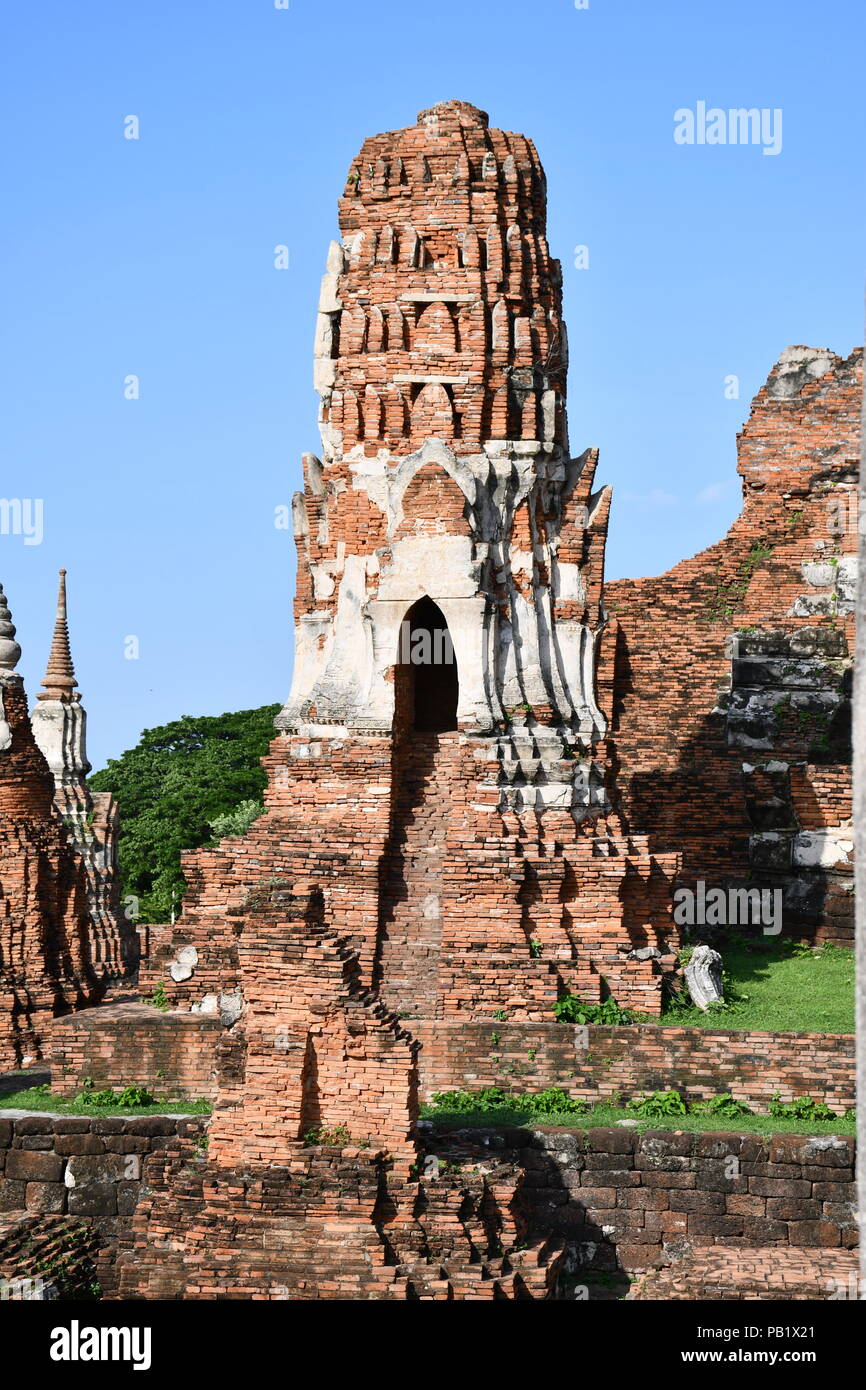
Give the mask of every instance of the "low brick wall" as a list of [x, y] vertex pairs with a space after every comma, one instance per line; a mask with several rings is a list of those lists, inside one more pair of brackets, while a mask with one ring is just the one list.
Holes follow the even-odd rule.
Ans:
[[426, 1148], [468, 1171], [473, 1161], [511, 1163], [525, 1174], [515, 1199], [527, 1211], [530, 1233], [566, 1247], [565, 1267], [579, 1284], [582, 1273], [638, 1272], [687, 1258], [696, 1247], [735, 1244], [752, 1247], [782, 1246], [803, 1249], [853, 1249], [857, 1243], [854, 1139], [840, 1137], [762, 1136], [722, 1132], [680, 1133], [613, 1128], [581, 1132], [544, 1127], [528, 1131], [509, 1129], [475, 1130], [429, 1126]]
[[80, 1092], [87, 1077], [91, 1079], [95, 1088], [143, 1085], [160, 1098], [173, 1099], [182, 1097], [214, 1099], [217, 1091], [217, 1044], [224, 1031], [218, 1016], [159, 1010], [148, 1004], [124, 1002], [64, 1016], [51, 1022], [48, 1047], [53, 1093], [67, 1097]]
[[[129, 1240], [132, 1216], [141, 1190], [142, 1166], [148, 1155], [162, 1151], [179, 1137], [187, 1141], [193, 1153], [196, 1139], [207, 1132], [208, 1117], [186, 1116], [91, 1117], [44, 1114], [0, 1109], [0, 1221], [6, 1213], [6, 1238], [17, 1239], [15, 1221], [28, 1214], [76, 1218], [75, 1226], [87, 1221], [96, 1231], [95, 1261], [96, 1277], [105, 1293], [114, 1288], [114, 1268], [117, 1252]], [[9, 1249], [0, 1245], [0, 1257], [12, 1269]], [[31, 1271], [17, 1267], [17, 1278]]]
[[672, 1088], [696, 1100], [728, 1092], [762, 1114], [776, 1091], [784, 1102], [803, 1095], [824, 1101], [840, 1115], [854, 1105], [854, 1035], [709, 1030], [641, 1025], [625, 1027], [524, 1024], [406, 1020], [406, 1024], [422, 1045], [419, 1059], [421, 1099], [439, 1090], [499, 1086], [514, 1093], [558, 1086], [572, 1096], [597, 1102], [618, 1092], [626, 1099], [655, 1090]]
[[[442, 1239], [460, 1229], [461, 1190], [478, 1195], [479, 1173], [496, 1172], [495, 1190], [507, 1200], [509, 1219], [530, 1243], [561, 1253], [565, 1282], [556, 1297], [571, 1297], [567, 1285], [599, 1273], [634, 1273], [687, 1259], [698, 1246], [734, 1246], [851, 1250], [857, 1245], [853, 1140], [834, 1136], [808, 1137], [597, 1129], [584, 1132], [542, 1127], [530, 1131], [510, 1128], [469, 1129], [423, 1124], [425, 1151], [450, 1161], [440, 1179], [425, 1160], [425, 1209], [430, 1232]], [[152, 1192], [142, 1190], [142, 1166], [151, 1154], [147, 1185], [152, 1189], [163, 1155], [181, 1171], [185, 1205], [171, 1220], [196, 1219], [189, 1199], [207, 1161], [201, 1139], [209, 1126], [206, 1118], [165, 1116], [118, 1118], [33, 1114], [0, 1110], [0, 1274], [17, 1279], [39, 1272], [26, 1256], [34, 1229], [56, 1247], [55, 1222], [66, 1221], [77, 1250], [90, 1255], [103, 1296], [116, 1297], [118, 1264], [135, 1260], [132, 1216], [141, 1195], [138, 1238], [148, 1226]], [[268, 1191], [282, 1222], [281, 1251], [289, 1228], [300, 1245], [321, 1240], [321, 1195], [318, 1182], [299, 1189], [286, 1169], [269, 1171]], [[349, 1151], [339, 1157], [341, 1199], [356, 1201], [370, 1157]], [[82, 1225], [93, 1231], [93, 1242], [81, 1238]], [[322, 1151], [308, 1151], [313, 1164]], [[380, 1243], [371, 1228], [367, 1239]]]

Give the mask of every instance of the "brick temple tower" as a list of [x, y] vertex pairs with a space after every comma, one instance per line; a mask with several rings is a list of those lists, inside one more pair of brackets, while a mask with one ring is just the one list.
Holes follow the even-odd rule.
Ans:
[[[561, 272], [547, 247], [545, 179], [535, 148], [525, 137], [488, 129], [486, 114], [462, 102], [448, 102], [421, 113], [416, 127], [368, 139], [350, 171], [339, 209], [343, 243], [332, 243], [320, 294], [314, 379], [321, 398], [322, 460], [305, 457], [305, 492], [295, 500], [295, 522], [300, 554], [294, 687], [278, 724], [287, 731], [311, 720], [385, 731], [410, 719], [394, 667], [400, 629], [415, 602], [426, 605], [417, 622], [446, 622], [455, 653], [457, 698], [452, 725], [487, 734], [528, 707], [561, 731], [571, 756], [579, 744], [587, 754], [605, 727], [592, 691], [609, 492], [591, 493], [595, 456], [569, 457], [565, 415], [566, 339], [561, 317]], [[593, 805], [599, 781], [589, 764], [528, 780], [515, 767], [519, 806]], [[561, 752], [556, 739], [545, 733], [543, 753]]]
[[21, 653], [5, 594], [0, 586], [0, 1070], [30, 1063], [41, 1055], [45, 1029], [51, 1018], [96, 1000], [100, 995], [89, 963], [86, 879], [83, 863], [73, 849], [53, 805], [52, 775], [32, 733], [22, 676], [15, 670]]
[[47, 761], [54, 780], [54, 804], [84, 864], [88, 883], [88, 947], [90, 963], [95, 974], [107, 980], [122, 978], [137, 961], [138, 948], [137, 932], [121, 910], [117, 868], [118, 806], [111, 794], [91, 792], [86, 779], [91, 769], [86, 750], [87, 715], [78, 691], [70, 647], [67, 613], [66, 570], [60, 571], [55, 623], [45, 677], [30, 717], [34, 738]]
[[304, 491], [293, 501], [298, 563], [293, 684], [268, 759], [267, 811], [245, 837], [185, 856], [189, 889], [183, 915], [147, 967], [178, 1005], [214, 1011], [244, 994], [240, 917], [246, 893], [269, 880], [321, 895], [324, 920], [357, 950], [361, 981], [423, 1033], [422, 1021], [491, 1017], [552, 1019], [555, 1000], [570, 990], [597, 1000], [607, 985], [621, 1003], [658, 1013], [661, 997], [660, 959], [674, 938], [668, 909], [675, 856], [653, 859], [645, 841], [625, 836], [609, 805], [605, 718], [595, 696], [596, 645], [604, 627], [603, 560], [610, 490], [593, 490], [596, 452], [569, 453], [565, 408], [566, 346], [559, 265], [547, 250], [545, 177], [533, 145], [523, 136], [490, 129], [485, 112], [451, 100], [421, 113], [415, 126], [368, 139], [350, 169], [340, 204], [341, 241], [331, 244], [321, 290], [315, 341], [315, 383], [321, 398], [322, 457], [304, 456]]

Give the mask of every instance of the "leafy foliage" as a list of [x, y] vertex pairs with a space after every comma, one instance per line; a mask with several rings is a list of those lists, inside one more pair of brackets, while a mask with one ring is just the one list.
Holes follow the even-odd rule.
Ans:
[[214, 841], [218, 841], [224, 837], [244, 835], [251, 825], [264, 811], [263, 802], [256, 800], [244, 800], [231, 810], [218, 816], [209, 823]]
[[770, 1114], [774, 1116], [794, 1119], [817, 1120], [836, 1119], [835, 1115], [823, 1101], [817, 1101], [810, 1097], [799, 1097], [789, 1103], [782, 1102], [775, 1092], [768, 1106]]
[[431, 1109], [454, 1113], [471, 1113], [487, 1111], [520, 1111], [538, 1117], [554, 1114], [583, 1115], [589, 1110], [588, 1102], [579, 1098], [573, 1098], [561, 1089], [552, 1087], [536, 1093], [512, 1094], [497, 1087], [486, 1087], [476, 1091], [460, 1090], [437, 1092], [431, 1096]]
[[669, 1116], [685, 1115], [688, 1111], [688, 1107], [680, 1094], [672, 1089], [665, 1092], [659, 1091], [653, 1092], [642, 1098], [633, 1100], [628, 1107], [645, 1118], [663, 1118]]
[[632, 1100], [625, 1108], [619, 1092], [593, 1104], [554, 1088], [536, 1094], [512, 1095], [495, 1086], [472, 1091], [462, 1090], [438, 1092], [422, 1108], [423, 1119], [472, 1126], [528, 1125], [543, 1123], [583, 1130], [595, 1127], [608, 1128], [625, 1123], [639, 1131], [659, 1126], [660, 1122], [679, 1131], [696, 1132], [719, 1128], [720, 1121], [733, 1121], [737, 1133], [854, 1134], [856, 1121], [853, 1109], [843, 1116], [834, 1114], [823, 1103], [810, 1100], [793, 1102], [787, 1108], [776, 1101], [771, 1114], [754, 1114], [747, 1105], [727, 1093], [690, 1103], [674, 1091], [658, 1092]]
[[128, 1086], [117, 1092], [110, 1088], [95, 1090], [85, 1082], [85, 1089], [75, 1098], [81, 1105], [101, 1109], [108, 1108], [135, 1109], [154, 1104], [154, 1097], [145, 1087], [134, 1085]]
[[280, 706], [270, 705], [256, 709], [203, 717], [186, 716], [167, 725], [143, 731], [139, 744], [89, 779], [92, 790], [113, 793], [119, 804], [121, 819], [119, 858], [124, 894], [138, 897], [140, 921], [165, 921], [180, 900], [186, 885], [180, 868], [180, 852], [209, 843], [221, 821], [232, 813], [236, 818], [229, 830], [219, 829], [216, 834], [237, 833], [253, 801], [259, 809], [266, 780], [260, 761], [274, 735], [273, 720]]
[[737, 1100], [729, 1093], [722, 1093], [702, 1102], [693, 1102], [690, 1107], [692, 1113], [713, 1115], [723, 1118], [732, 1118], [753, 1113], [745, 1102]]
[[351, 1135], [345, 1125], [339, 1125], [333, 1128], [317, 1127], [307, 1130], [302, 1138], [305, 1145], [320, 1145], [347, 1146], [351, 1141]]
[[620, 1025], [631, 1024], [639, 1020], [640, 1016], [634, 1011], [621, 1007], [612, 997], [599, 1004], [591, 1004], [583, 1001], [576, 994], [568, 994], [553, 1005], [553, 1011], [558, 1021], [566, 1023], [585, 1024]]

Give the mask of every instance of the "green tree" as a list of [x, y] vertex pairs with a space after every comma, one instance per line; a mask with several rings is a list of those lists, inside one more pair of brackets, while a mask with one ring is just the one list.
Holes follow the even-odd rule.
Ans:
[[252, 819], [249, 804], [223, 828], [224, 818], [245, 803], [260, 803], [267, 778], [259, 762], [274, 735], [273, 720], [280, 707], [276, 704], [212, 717], [184, 717], [165, 726], [144, 731], [138, 744], [89, 779], [92, 790], [112, 793], [118, 801], [121, 818], [119, 861], [124, 894], [139, 898], [140, 921], [165, 922], [178, 904], [186, 886], [180, 867], [180, 852], [199, 847]]

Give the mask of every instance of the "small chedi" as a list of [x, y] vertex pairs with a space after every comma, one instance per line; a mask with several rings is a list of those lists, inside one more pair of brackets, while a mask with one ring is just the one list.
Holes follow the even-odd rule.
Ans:
[[41, 702], [29, 719], [23, 680], [16, 668], [21, 652], [7, 602], [0, 588], [0, 1067], [27, 1065], [43, 1055], [49, 1020], [98, 1001], [111, 981], [121, 978], [135, 965], [138, 938], [121, 913], [115, 872], [117, 812], [110, 796], [93, 797], [86, 786], [85, 713], [79, 701], [69, 646], [66, 615], [65, 572], [61, 571], [57, 618]]

